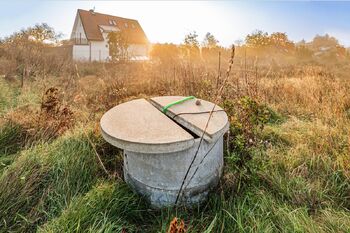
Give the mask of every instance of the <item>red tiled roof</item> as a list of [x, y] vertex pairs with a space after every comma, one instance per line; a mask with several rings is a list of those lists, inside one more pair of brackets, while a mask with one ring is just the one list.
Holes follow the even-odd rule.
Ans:
[[129, 43], [140, 44], [144, 44], [149, 43], [147, 38], [143, 30], [137, 20], [124, 18], [105, 14], [78, 9], [78, 13], [80, 17], [86, 36], [88, 40], [97, 41], [104, 41], [99, 25], [105, 25], [114, 26], [109, 23], [115, 21], [117, 27], [125, 34], [128, 39]]

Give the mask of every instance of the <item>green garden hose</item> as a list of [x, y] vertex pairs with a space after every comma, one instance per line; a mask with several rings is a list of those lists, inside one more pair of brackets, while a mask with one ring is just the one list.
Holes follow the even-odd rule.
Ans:
[[177, 101], [171, 102], [173, 103], [168, 104], [162, 108], [162, 112], [165, 113], [167, 112], [168, 108], [169, 108], [173, 106], [184, 102], [188, 100], [196, 98], [193, 96], [189, 96], [187, 97], [186, 97], [183, 99]]

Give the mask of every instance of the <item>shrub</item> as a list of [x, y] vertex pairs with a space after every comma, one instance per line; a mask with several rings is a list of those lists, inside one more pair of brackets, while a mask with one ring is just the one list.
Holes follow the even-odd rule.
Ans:
[[43, 95], [41, 103], [40, 110], [38, 111], [34, 109], [29, 106], [25, 106], [18, 108], [6, 115], [6, 119], [10, 124], [14, 124], [20, 126], [23, 131], [25, 135], [24, 139], [27, 140], [23, 143], [28, 144], [41, 140], [50, 140], [55, 138], [62, 134], [69, 129], [73, 127], [74, 123], [74, 118], [73, 113], [68, 106], [65, 106], [57, 88], [52, 87], [46, 90], [45, 94]]

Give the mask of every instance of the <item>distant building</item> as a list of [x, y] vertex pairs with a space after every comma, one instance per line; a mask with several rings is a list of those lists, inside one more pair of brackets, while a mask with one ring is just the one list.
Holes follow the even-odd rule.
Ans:
[[107, 61], [111, 59], [107, 37], [108, 33], [116, 31], [121, 31], [127, 38], [129, 45], [127, 50], [130, 60], [147, 60], [148, 58], [149, 42], [143, 30], [137, 20], [124, 18], [98, 13], [93, 10], [89, 11], [78, 9], [71, 35], [71, 40], [73, 43], [72, 55], [74, 60], [85, 61]]

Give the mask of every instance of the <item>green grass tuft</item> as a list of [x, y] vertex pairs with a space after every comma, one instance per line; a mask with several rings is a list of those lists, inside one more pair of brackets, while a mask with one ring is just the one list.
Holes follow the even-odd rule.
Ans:
[[146, 211], [143, 202], [138, 195], [134, 194], [125, 183], [116, 183], [107, 182], [98, 185], [94, 187], [84, 196], [75, 200], [64, 210], [60, 216], [51, 220], [42, 227], [39, 232], [122, 232], [123, 229], [128, 232], [142, 232], [142, 227], [140, 223], [145, 222]]
[[0, 178], [0, 220], [0, 228], [10, 231], [34, 231], [37, 225], [42, 223], [60, 214], [62, 210], [69, 204], [71, 200], [81, 195], [89, 190], [95, 183], [100, 175], [100, 171], [96, 162], [94, 153], [87, 139], [81, 133], [64, 137], [57, 140], [53, 143], [43, 143], [39, 144], [34, 147], [22, 152], [16, 161], [4, 171]]

